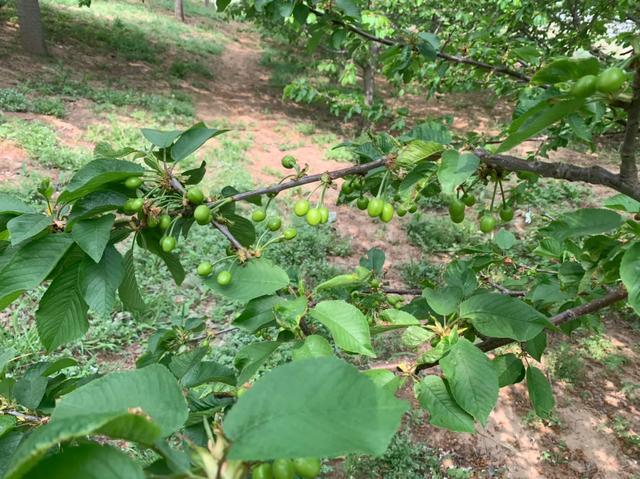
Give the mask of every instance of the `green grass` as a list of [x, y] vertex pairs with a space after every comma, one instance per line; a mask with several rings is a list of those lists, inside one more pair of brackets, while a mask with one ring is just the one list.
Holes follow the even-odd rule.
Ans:
[[451, 222], [448, 216], [430, 216], [418, 213], [412, 217], [406, 228], [407, 234], [410, 242], [415, 245], [421, 248], [424, 253], [429, 253], [455, 250], [463, 246], [467, 246], [475, 242], [479, 241], [480, 235], [476, 226], [468, 221], [457, 225]]
[[70, 148], [61, 144], [55, 131], [44, 123], [37, 121], [11, 120], [0, 124], [0, 138], [13, 141], [27, 152], [30, 158], [45, 167], [53, 167], [63, 169], [71, 169], [79, 167], [89, 161], [93, 157], [88, 151], [78, 148]]
[[200, 76], [208, 79], [212, 79], [213, 75], [209, 69], [199, 61], [188, 61], [175, 60], [169, 69], [169, 74], [177, 78], [182, 79], [193, 76]]
[[30, 112], [54, 116], [61, 118], [66, 114], [64, 103], [59, 98], [47, 97], [40, 97], [32, 100], [20, 90], [13, 88], [7, 88], [5, 89], [0, 89], [0, 110], [8, 112]]

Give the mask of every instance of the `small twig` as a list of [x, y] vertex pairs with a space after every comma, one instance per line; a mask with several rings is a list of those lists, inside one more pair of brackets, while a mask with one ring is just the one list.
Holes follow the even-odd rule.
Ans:
[[504, 294], [515, 297], [522, 297], [526, 296], [527, 293], [525, 291], [521, 291], [511, 290], [501, 285], [488, 280], [487, 279], [487, 284], [503, 293]]
[[237, 240], [227, 227], [226, 225], [219, 223], [216, 220], [212, 220], [211, 224], [219, 231], [220, 231], [223, 235], [231, 244], [237, 251], [243, 248], [242, 244]]
[[392, 294], [403, 295], [414, 296], [418, 296], [422, 295], [422, 291], [421, 289], [413, 288], [406, 289], [398, 288], [386, 288], [386, 287], [382, 289], [385, 293]]
[[49, 417], [40, 417], [26, 414], [13, 410], [6, 410], [1, 413], [13, 416], [24, 421], [35, 423], [45, 423], [49, 421]]
[[[585, 304], [569, 309], [549, 318], [550, 322], [557, 326], [582, 316], [595, 312], [621, 300], [627, 298], [627, 291], [623, 289], [618, 289], [608, 293], [602, 297]], [[483, 351], [487, 352], [515, 342], [514, 340], [507, 338], [490, 338], [475, 345]], [[433, 363], [426, 363], [418, 365], [415, 369], [415, 373], [437, 366], [437, 362]]]

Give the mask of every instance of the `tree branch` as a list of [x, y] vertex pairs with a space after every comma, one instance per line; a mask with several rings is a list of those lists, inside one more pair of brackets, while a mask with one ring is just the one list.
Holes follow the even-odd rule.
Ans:
[[599, 166], [583, 167], [561, 162], [530, 161], [509, 155], [495, 155], [481, 149], [477, 149], [473, 152], [486, 164], [493, 167], [500, 167], [510, 171], [526, 171], [535, 173], [544, 177], [560, 179], [571, 181], [580, 181], [592, 184], [607, 186], [640, 201], [640, 187], [637, 182], [633, 184], [623, 182], [620, 176]]
[[[440, 51], [435, 54], [440, 59], [455, 63], [464, 64], [472, 66], [499, 74], [510, 76], [520, 81], [529, 82], [530, 77], [522, 73], [503, 66], [497, 66], [493, 65], [466, 57], [451, 55]], [[379, 37], [364, 30], [348, 23], [343, 20], [336, 18], [330, 20], [335, 24], [340, 26], [368, 40], [389, 46], [411, 46], [406, 43]], [[309, 10], [318, 16], [324, 16], [324, 13], [308, 5]], [[417, 46], [411, 45], [413, 50], [417, 50]]]
[[[602, 297], [585, 304], [569, 309], [549, 318], [550, 322], [557, 326], [580, 317], [597, 311], [626, 298], [627, 296], [627, 291], [621, 288], [609, 292]], [[516, 342], [510, 339], [500, 338], [489, 338], [475, 345], [484, 352], [491, 351], [498, 348]], [[434, 367], [439, 363], [426, 363], [418, 365], [415, 369], [415, 373]]]
[[338, 170], [317, 174], [305, 176], [299, 179], [294, 180], [247, 192], [238, 193], [229, 197], [233, 201], [245, 200], [267, 194], [275, 194], [288, 189], [322, 180], [325, 175], [332, 180], [351, 175], [361, 174], [386, 165], [387, 158], [383, 158], [375, 161], [346, 168]]
[[620, 178], [621, 182], [630, 186], [637, 186], [638, 182], [638, 169], [636, 159], [636, 146], [638, 134], [638, 128], [640, 124], [640, 62], [637, 58], [635, 61], [636, 70], [632, 87], [633, 97], [627, 111], [628, 115], [624, 136], [620, 151], [621, 164], [620, 165]]

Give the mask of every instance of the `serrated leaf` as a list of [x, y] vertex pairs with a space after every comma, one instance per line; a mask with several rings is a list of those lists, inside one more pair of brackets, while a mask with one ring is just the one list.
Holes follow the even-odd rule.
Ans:
[[121, 182], [132, 176], [141, 176], [144, 172], [144, 168], [138, 164], [123, 160], [109, 159], [99, 159], [91, 162], [84, 166], [74, 175], [69, 183], [58, 199], [58, 203], [68, 203], [99, 189], [106, 184], [117, 182]]
[[99, 263], [87, 260], [85, 266], [85, 271], [83, 285], [84, 295], [84, 299], [90, 308], [101, 316], [105, 316], [111, 313], [116, 297], [116, 291], [122, 282], [124, 275], [123, 258], [113, 245], [107, 246]]
[[487, 419], [497, 401], [499, 388], [498, 383], [498, 376], [490, 361], [484, 353], [465, 338], [460, 338], [451, 348], [446, 356], [440, 360], [440, 365], [449, 383], [452, 395], [459, 406], [485, 426]]
[[224, 286], [219, 285], [214, 277], [205, 282], [213, 291], [228, 298], [243, 302], [262, 296], [272, 294], [281, 289], [289, 285], [289, 278], [284, 270], [263, 257], [258, 259], [253, 259], [241, 265], [235, 263], [230, 269], [233, 278], [231, 284]]
[[442, 155], [441, 162], [437, 174], [443, 193], [448, 194], [453, 194], [456, 188], [463, 183], [475, 173], [479, 165], [480, 161], [478, 157], [472, 153], [466, 152], [461, 154], [455, 150], [446, 150]]
[[498, 375], [498, 382], [500, 388], [517, 383], [523, 380], [525, 376], [525, 369], [521, 360], [514, 353], [510, 353], [497, 356], [491, 361]]
[[420, 324], [418, 320], [411, 313], [393, 308], [389, 308], [382, 311], [380, 316], [382, 320], [386, 322], [386, 324], [381, 324], [379, 323], [369, 329], [373, 335], [397, 329], [401, 329]]
[[143, 231], [138, 237], [138, 244], [152, 253], [161, 258], [169, 271], [177, 286], [180, 286], [183, 282], [186, 276], [186, 273], [180, 261], [180, 256], [174, 253], [167, 253], [160, 247], [161, 233], [158, 231]]
[[127, 196], [123, 193], [116, 191], [104, 190], [106, 191], [96, 191], [76, 201], [73, 206], [69, 218], [70, 223], [75, 221], [118, 209], [124, 206]]
[[36, 479], [44, 477], [55, 479], [81, 478], [86, 479], [144, 479], [143, 469], [125, 453], [111, 446], [89, 443], [74, 447], [66, 448], [61, 452], [47, 457], [26, 475], [23, 479]]
[[138, 407], [158, 425], [163, 437], [173, 433], [184, 424], [188, 414], [186, 401], [176, 379], [163, 365], [152, 365], [138, 370], [110, 373], [83, 386], [60, 398], [52, 415], [52, 421], [84, 415], [122, 413]]
[[111, 214], [107, 214], [97, 218], [88, 219], [77, 221], [74, 225], [71, 233], [74, 240], [87, 255], [97, 263], [101, 260], [104, 251], [109, 241], [112, 227], [115, 221], [115, 215]]
[[13, 218], [7, 222], [7, 228], [11, 236], [11, 244], [16, 245], [26, 240], [33, 238], [43, 232], [52, 225], [52, 220], [50, 217], [40, 214], [23, 214]]
[[536, 110], [537, 114], [524, 123], [514, 132], [509, 135], [501, 145], [496, 149], [496, 153], [501, 153], [509, 150], [544, 130], [551, 125], [568, 116], [582, 107], [585, 102], [585, 98], [575, 98], [571, 98], [562, 100], [556, 103], [549, 104], [547, 108]]
[[573, 212], [565, 213], [541, 230], [545, 233], [560, 241], [570, 238], [606, 233], [615, 229], [621, 226], [623, 222], [622, 217], [617, 213], [608, 209], [590, 208], [583, 208]]
[[525, 350], [535, 359], [540, 362], [543, 354], [547, 346], [547, 336], [545, 331], [543, 330], [536, 336], [525, 343]]
[[519, 341], [528, 341], [536, 336], [549, 324], [547, 318], [541, 313], [519, 299], [496, 293], [486, 293], [473, 296], [465, 301], [460, 306], [460, 316], [469, 320], [480, 333], [489, 336], [499, 338], [508, 338]]
[[409, 169], [415, 167], [417, 163], [443, 151], [444, 147], [443, 145], [432, 141], [414, 140], [403, 147], [401, 151], [399, 152], [397, 160], [398, 164], [405, 168]]
[[177, 130], [166, 131], [155, 129], [144, 128], [140, 130], [143, 135], [151, 144], [160, 148], [167, 148], [171, 146], [174, 142], [182, 133], [181, 131]]
[[[14, 300], [23, 292], [34, 288], [44, 281], [73, 243], [71, 236], [64, 234], [53, 234], [30, 242], [15, 250], [0, 271], [0, 310]], [[8, 255], [7, 250], [2, 255]]]
[[[110, 429], [109, 434], [114, 438], [138, 440], [158, 438], [159, 430], [143, 416], [127, 413], [102, 413], [91, 415], [80, 415], [58, 420], [53, 420], [37, 429], [24, 440], [16, 451], [8, 467], [8, 472], [4, 479], [18, 479], [34, 467], [39, 460], [55, 445], [59, 443], [86, 436], [93, 433], [97, 434], [102, 433]], [[129, 423], [127, 428], [123, 427], [123, 420]], [[110, 434], [117, 431], [119, 434]], [[118, 428], [113, 426], [119, 424]]]
[[252, 460], [267, 460], [285, 457], [333, 457], [349, 454], [367, 454], [378, 455], [384, 452], [400, 424], [400, 419], [408, 407], [406, 403], [395, 398], [392, 393], [378, 387], [368, 378], [351, 365], [335, 358], [315, 358], [289, 363], [274, 369], [267, 374], [242, 396], [226, 417], [223, 425], [225, 434], [232, 442], [229, 459]]
[[83, 336], [89, 328], [87, 316], [88, 306], [84, 300], [83, 281], [83, 263], [79, 262], [64, 269], [52, 282], [40, 301], [36, 316], [36, 324], [40, 340], [47, 350], [51, 351], [60, 346]]
[[604, 201], [603, 205], [609, 208], [628, 212], [632, 213], [636, 213], [640, 212], [640, 202], [627, 196], [623, 194], [618, 194], [608, 198]]
[[425, 288], [422, 294], [431, 308], [438, 314], [444, 316], [450, 315], [457, 310], [463, 298], [463, 290], [457, 286], [446, 286], [448, 287], [434, 289], [430, 288]]
[[425, 343], [433, 338], [434, 334], [433, 332], [417, 326], [409, 326], [403, 333], [401, 340], [402, 344], [410, 348], [416, 348]]
[[147, 307], [141, 295], [135, 273], [135, 267], [133, 253], [133, 249], [129, 249], [125, 254], [123, 258], [123, 278], [118, 290], [119, 296], [125, 308], [129, 311], [136, 312], [143, 312]]
[[640, 242], [636, 242], [629, 247], [623, 256], [620, 265], [620, 277], [628, 293], [627, 301], [637, 314], [640, 314]]
[[473, 417], [466, 412], [455, 402], [442, 378], [432, 375], [428, 375], [415, 385], [414, 390], [416, 396], [421, 406], [429, 412], [429, 420], [430, 424], [457, 432], [465, 432], [474, 433], [475, 429]]
[[234, 360], [234, 365], [240, 372], [238, 376], [238, 384], [243, 384], [250, 380], [271, 355], [282, 343], [275, 341], [266, 341], [253, 343], [246, 346], [239, 350]]
[[301, 345], [292, 351], [292, 356], [294, 361], [298, 361], [304, 359], [334, 356], [334, 352], [333, 348], [330, 344], [324, 337], [317, 335], [308, 335]]
[[385, 252], [378, 248], [372, 248], [366, 252], [366, 256], [361, 257], [359, 261], [359, 265], [377, 274], [381, 274], [385, 261]]
[[555, 405], [555, 401], [551, 387], [542, 371], [534, 366], [529, 366], [526, 373], [527, 385], [530, 400], [537, 415], [542, 418], [547, 418], [551, 413]]
[[0, 214], [8, 214], [12, 215], [29, 214], [34, 213], [34, 208], [28, 205], [21, 200], [10, 194], [2, 192], [0, 192]]
[[275, 319], [273, 311], [274, 306], [284, 300], [281, 297], [273, 295], [256, 298], [249, 301], [240, 315], [233, 321], [233, 325], [241, 328], [253, 333], [267, 326], [275, 323]]
[[394, 394], [404, 382], [403, 378], [397, 376], [392, 372], [386, 369], [370, 369], [361, 372], [366, 376], [378, 387]]
[[586, 75], [597, 75], [599, 71], [599, 63], [597, 59], [592, 56], [587, 58], [562, 58], [555, 60], [538, 70], [531, 80], [531, 83], [538, 84], [553, 84], [573, 80], [577, 80]]
[[310, 312], [311, 317], [318, 321], [328, 328], [331, 333], [336, 345], [347, 352], [357, 353], [371, 357], [375, 357], [371, 344], [371, 340], [369, 327], [367, 319], [359, 309], [352, 305], [342, 300], [332, 300], [319, 302]]
[[496, 244], [500, 249], [505, 250], [511, 249], [515, 245], [517, 241], [515, 235], [509, 231], [508, 231], [503, 228], [501, 228], [495, 236], [495, 240]]
[[185, 159], [203, 145], [207, 141], [212, 138], [223, 133], [228, 130], [222, 130], [207, 128], [205, 124], [201, 122], [182, 132], [171, 148], [171, 155], [174, 161], [178, 162]]

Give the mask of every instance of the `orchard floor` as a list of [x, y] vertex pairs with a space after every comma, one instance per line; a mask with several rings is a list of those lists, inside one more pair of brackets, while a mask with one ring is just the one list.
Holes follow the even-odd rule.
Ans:
[[[604, 319], [605, 329], [597, 341], [587, 336], [554, 339], [546, 365], [552, 373], [558, 407], [552, 420], [543, 422], [533, 418], [523, 386], [502, 389], [498, 406], [485, 428], [475, 435], [452, 434], [430, 426], [426, 417], [412, 418], [410, 429], [414, 442], [432, 448], [440, 459], [442, 477], [579, 478], [640, 478], [640, 369], [640, 322], [609, 311]], [[219, 186], [225, 173], [241, 174], [244, 184], [276, 182], [281, 174], [280, 159], [290, 153], [314, 173], [348, 166], [340, 155], [327, 155], [327, 151], [353, 131], [353, 125], [343, 124], [319, 110], [281, 101], [281, 90], [270, 83], [272, 71], [262, 64], [264, 43], [251, 25], [231, 23], [209, 18], [189, 17], [188, 28], [193, 27], [195, 35], [213, 28], [224, 50], [200, 58], [212, 75], [167, 81], [163, 72], [184, 53], [171, 45], [164, 51], [161, 64], [123, 58], [104, 50], [85, 48], [79, 40], [50, 42], [51, 59], [41, 60], [24, 57], [17, 46], [15, 20], [0, 17], [0, 38], [9, 38], [9, 43], [0, 46], [0, 88], [16, 88], [29, 79], [55, 77], [62, 68], [71, 79], [99, 86], [104, 79], [88, 74], [97, 69], [116, 83], [162, 96], [179, 91], [192, 97], [195, 119], [231, 129], [234, 143], [225, 143], [225, 134], [206, 146], [199, 156], [216, 165], [217, 157], [240, 144], [243, 164], [209, 169], [207, 182]], [[131, 107], [99, 109], [93, 100], [56, 93], [68, 113], [62, 118], [31, 112], [3, 112], [5, 120], [44, 124], [55, 133], [60, 145], [72, 151], [88, 152], [98, 140], [125, 141], [137, 128], [155, 120]], [[335, 230], [352, 241], [351, 256], [332, 258], [339, 267], [351, 267], [372, 246], [386, 251], [389, 285], [400, 286], [399, 264], [420, 260], [423, 252], [408, 242], [404, 226], [406, 219], [398, 219], [387, 225], [373, 224], [362, 212], [343, 206], [331, 209], [336, 212]], [[483, 95], [454, 95], [427, 101], [421, 99], [413, 113], [422, 117], [453, 115], [455, 128], [497, 131], [501, 119], [509, 118], [506, 105], [487, 105], [480, 99]], [[45, 165], [17, 138], [0, 139], [0, 182], [3, 186], [24, 184], [32, 173], [68, 177], [68, 170]], [[104, 352], [102, 360], [130, 367], [141, 348], [133, 345], [125, 350]], [[334, 469], [327, 477], [340, 478], [386, 477], [384, 472], [362, 471], [347, 477], [337, 462]], [[572, 161], [593, 162], [595, 157], [566, 150]], [[57, 6], [46, 4], [72, 17], [80, 10], [68, 4]], [[12, 327], [11, 319], [5, 315], [0, 320], [7, 331]], [[431, 261], [446, 261], [446, 255], [439, 255]], [[170, 21], [170, 10], [159, 11]], [[402, 392], [410, 399], [411, 390]], [[119, 127], [120, 137], [112, 133]], [[603, 192], [594, 190], [594, 198]]]

